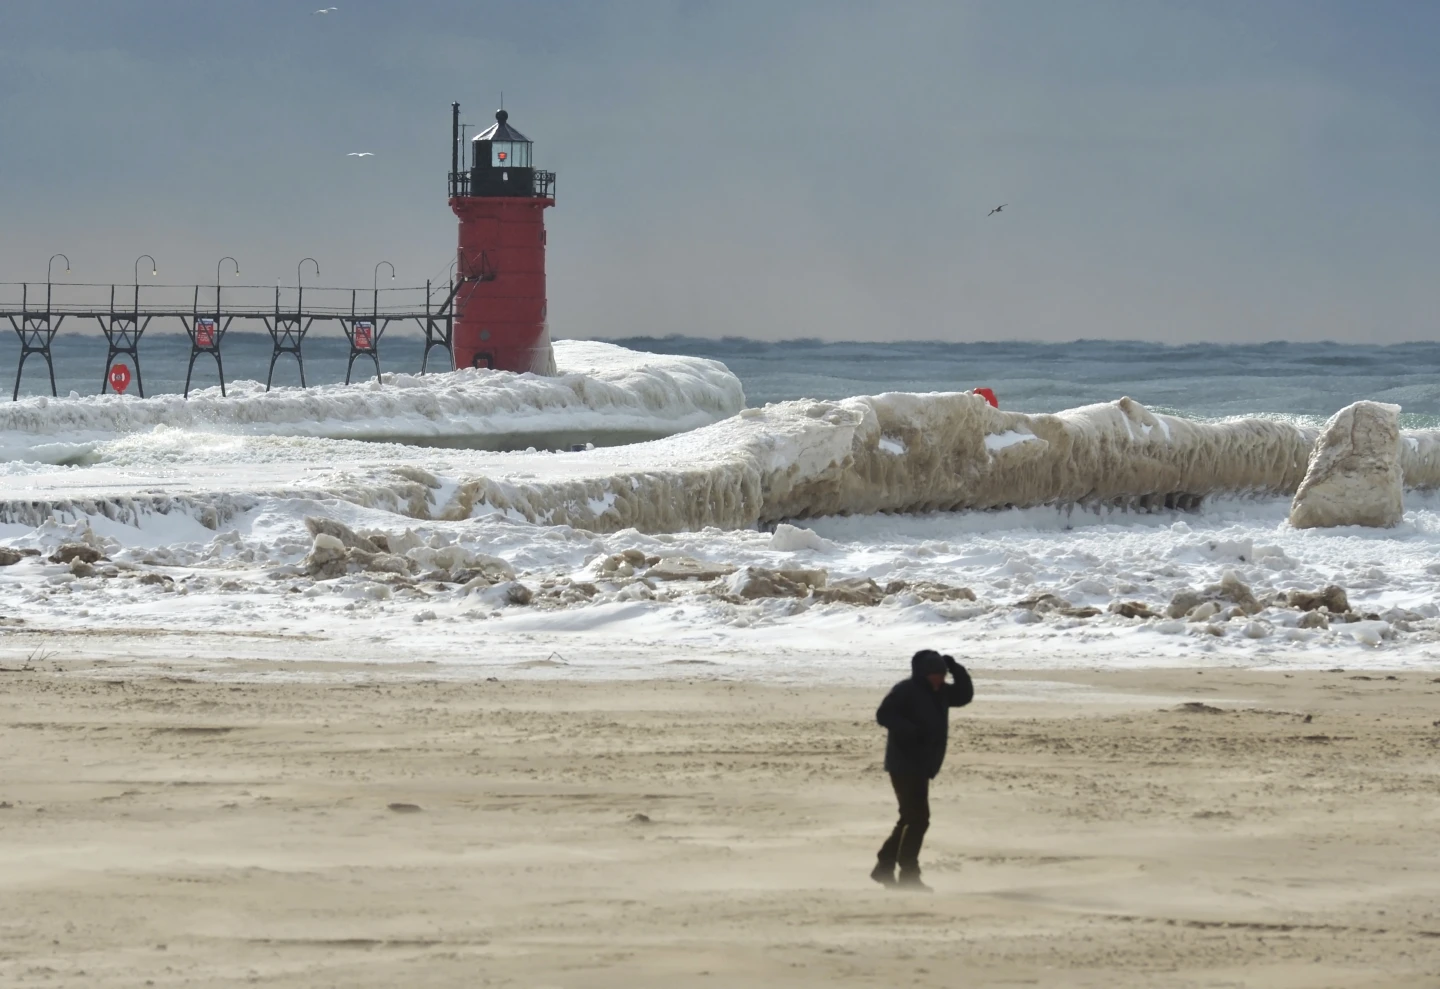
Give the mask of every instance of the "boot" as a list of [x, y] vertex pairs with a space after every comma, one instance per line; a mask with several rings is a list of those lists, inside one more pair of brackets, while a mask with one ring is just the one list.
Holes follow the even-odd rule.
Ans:
[[901, 871], [898, 880], [895, 884], [895, 888], [904, 891], [930, 893], [934, 890], [924, 883], [918, 870], [911, 871]]
[[870, 878], [874, 881], [886, 887], [893, 887], [896, 885], [895, 868], [894, 864], [887, 864], [879, 861], [870, 874]]

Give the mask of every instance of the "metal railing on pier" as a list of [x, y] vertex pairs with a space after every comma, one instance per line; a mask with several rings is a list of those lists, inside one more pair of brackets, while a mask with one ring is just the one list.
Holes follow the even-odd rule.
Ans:
[[215, 358], [222, 395], [225, 385], [222, 351], [224, 336], [236, 322], [262, 322], [273, 342], [267, 390], [273, 380], [276, 360], [286, 353], [296, 357], [304, 386], [303, 341], [316, 322], [338, 322], [351, 347], [345, 382], [356, 359], [371, 359], [380, 378], [379, 344], [388, 326], [415, 321], [426, 335], [420, 373], [426, 373], [432, 350], [443, 349], [453, 365], [454, 300], [460, 282], [395, 288], [347, 289], [309, 286], [199, 285], [77, 283], [73, 282], [0, 283], [0, 325], [7, 321], [22, 345], [11, 399], [17, 399], [27, 358], [41, 357], [49, 371], [52, 395], [57, 394], [52, 346], [62, 327], [77, 327], [82, 321], [97, 320], [107, 351], [100, 387], [128, 385], [128, 369], [122, 381], [111, 376], [111, 369], [122, 356], [133, 360], [138, 393], [144, 397], [138, 348], [145, 332], [159, 321], [179, 320], [191, 342], [185, 389], [187, 397], [196, 360], [204, 354]]

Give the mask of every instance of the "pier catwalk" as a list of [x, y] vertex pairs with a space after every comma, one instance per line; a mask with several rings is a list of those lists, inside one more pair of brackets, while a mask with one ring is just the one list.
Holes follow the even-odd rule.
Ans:
[[[369, 360], [380, 377], [380, 343], [388, 327], [414, 321], [426, 336], [420, 372], [427, 372], [433, 350], [440, 349], [453, 367], [454, 299], [464, 280], [410, 287], [359, 289], [303, 286], [298, 277], [295, 286], [212, 285], [116, 284], [57, 282], [0, 282], [0, 325], [8, 324], [21, 342], [11, 399], [17, 400], [27, 360], [34, 355], [44, 362], [49, 373], [51, 394], [56, 396], [53, 344], [60, 332], [82, 333], [92, 320], [102, 332], [94, 337], [101, 392], [128, 389], [132, 365], [138, 394], [144, 395], [139, 346], [147, 330], [169, 321], [179, 321], [191, 343], [184, 392], [188, 396], [197, 361], [203, 356], [213, 357], [223, 395], [225, 379], [222, 349], [226, 335], [235, 324], [262, 324], [273, 342], [266, 383], [270, 388], [277, 362], [286, 354], [295, 357], [304, 387], [304, 341], [316, 323], [338, 323], [350, 347], [346, 378], [349, 384], [355, 360]], [[102, 367], [98, 356], [102, 346], [106, 350]]]

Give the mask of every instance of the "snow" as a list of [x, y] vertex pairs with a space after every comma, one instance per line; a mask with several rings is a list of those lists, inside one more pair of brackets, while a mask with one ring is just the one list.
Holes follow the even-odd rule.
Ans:
[[[147, 516], [140, 529], [96, 518], [4, 529], [4, 543], [50, 551], [76, 539], [97, 542], [118, 567], [166, 574], [175, 583], [144, 585], [124, 576], [75, 578], [67, 567], [34, 557], [0, 570], [7, 611], [70, 642], [83, 629], [182, 634], [198, 665], [218, 654], [287, 660], [280, 643], [245, 637], [261, 631], [305, 636], [304, 657], [392, 665], [424, 658], [455, 670], [546, 675], [521, 666], [557, 650], [570, 661], [565, 675], [667, 675], [675, 658], [705, 658], [714, 674], [791, 679], [824, 662], [827, 677], [858, 682], [889, 676], [896, 656], [933, 642], [983, 669], [1218, 664], [1279, 668], [1435, 668], [1440, 635], [1435, 629], [1440, 576], [1430, 570], [1440, 558], [1440, 499], [1423, 497], [1395, 530], [1294, 530], [1287, 525], [1285, 500], [1217, 502], [1198, 514], [1057, 511], [1043, 508], [988, 513], [831, 517], [811, 520], [805, 566], [826, 569], [831, 583], [849, 577], [908, 584], [872, 608], [785, 598], [738, 601], [723, 593], [726, 581], [656, 582], [604, 574], [602, 561], [630, 549], [646, 556], [682, 556], [772, 570], [793, 566], [794, 550], [770, 533], [745, 529], [646, 534], [631, 530], [602, 535], [562, 525], [538, 525], [494, 515], [469, 520], [421, 521], [377, 510], [304, 500], [265, 501], [211, 532], [183, 516]], [[1016, 605], [1046, 592], [1078, 605], [1140, 600], [1160, 612], [1176, 592], [1214, 583], [1229, 569], [1259, 594], [1344, 585], [1356, 610], [1383, 616], [1310, 633], [1293, 627], [1299, 613], [1278, 608], [1220, 623], [1220, 637], [1184, 620], [1099, 617], [1077, 620]], [[360, 531], [383, 531], [422, 571], [503, 561], [538, 598], [527, 607], [508, 603], [508, 586], [433, 585], [370, 572], [313, 582], [295, 569], [313, 545], [304, 517], [329, 509]], [[971, 588], [977, 601], [926, 601], [914, 591], [928, 582]], [[545, 597], [547, 581], [589, 582], [596, 594], [566, 602]], [[1278, 550], [1243, 563], [1212, 552], [1210, 546], [1248, 544]], [[36, 635], [0, 637], [0, 655], [33, 648]], [[1411, 610], [1411, 632], [1396, 631], [1395, 608]], [[108, 633], [92, 649], [111, 650], [119, 640]]]
[[124, 436], [176, 433], [182, 445], [198, 434], [222, 443], [256, 435], [344, 439], [413, 441], [467, 440], [475, 445], [532, 434], [581, 432], [594, 435], [637, 433], [653, 437], [693, 429], [736, 414], [746, 402], [739, 380], [718, 362], [699, 358], [645, 354], [598, 341], [560, 341], [554, 345], [560, 373], [556, 378], [472, 368], [426, 376], [393, 373], [364, 384], [266, 390], [258, 381], [233, 381], [222, 398], [218, 387], [193, 391], [187, 400], [179, 395], [30, 398], [0, 406], [0, 460], [79, 464], [93, 461], [97, 445]]
[[1005, 449], [1019, 443], [1029, 442], [1037, 439], [1034, 435], [1016, 430], [1007, 430], [1006, 432], [992, 435], [987, 435], [984, 439], [984, 443], [987, 450], [994, 452]]
[[[1440, 442], [1432, 433], [1410, 433], [1400, 452], [1410, 498], [1397, 527], [1292, 528], [1287, 501], [1301, 480], [1317, 430], [1263, 418], [1204, 423], [1153, 413], [1129, 399], [1042, 416], [994, 410], [971, 394], [902, 394], [773, 404], [710, 422], [744, 400], [721, 366], [558, 345], [570, 368], [588, 353], [589, 372], [556, 381], [465, 373], [321, 398], [322, 419], [307, 423], [293, 405], [307, 396], [213, 398], [213, 421], [169, 420], [136, 400], [57, 399], [11, 411], [0, 440], [11, 451], [75, 442], [70, 429], [92, 430], [83, 463], [70, 466], [16, 458], [0, 466], [0, 546], [40, 553], [0, 569], [6, 616], [24, 618], [25, 635], [0, 626], [0, 659], [10, 659], [47, 635], [65, 642], [66, 655], [147, 658], [158, 636], [177, 635], [197, 669], [218, 656], [306, 662], [438, 663], [439, 675], [685, 676], [673, 663], [703, 661], [710, 675], [881, 682], [919, 644], [935, 644], [982, 668], [1227, 664], [1265, 667], [1436, 667], [1440, 647], [1440, 505]], [[392, 402], [412, 410], [454, 400], [509, 428], [549, 415], [594, 423], [632, 416], [672, 420], [685, 409], [711, 424], [652, 442], [559, 453], [430, 448], [333, 436]], [[653, 559], [678, 557], [767, 571], [824, 570], [826, 592], [850, 586], [869, 605], [818, 594], [744, 599], [726, 580], [667, 581], [644, 576]], [[406, 574], [370, 569], [355, 556], [342, 575], [320, 580], [306, 572], [314, 516], [384, 538], [388, 566], [401, 557]], [[1207, 608], [1203, 622], [1165, 615], [1174, 595], [1214, 585], [1229, 573], [1255, 592], [1258, 610], [1238, 615]], [[1310, 628], [1275, 595], [1341, 585], [1358, 620]], [[105, 553], [94, 573], [47, 560], [60, 545], [82, 540]], [[1124, 617], [1109, 609], [1136, 602], [1161, 617]], [[133, 404], [157, 421], [119, 414]], [[537, 662], [562, 654], [562, 673]]]
[[[11, 463], [0, 508], [0, 520], [38, 523], [53, 512], [79, 511], [128, 520], [146, 512], [185, 512], [201, 519], [224, 519], [264, 498], [325, 498], [424, 518], [457, 519], [497, 512], [532, 522], [580, 526], [605, 533], [633, 527], [648, 532], [749, 527], [814, 516], [1122, 502], [1145, 507], [1225, 493], [1289, 494], [1298, 485], [1315, 431], [1262, 418], [1205, 424], [1174, 418], [1168, 443], [1137, 436], [1131, 423], [1153, 424], [1157, 417], [1129, 399], [1046, 416], [995, 410], [974, 394], [891, 394], [842, 400], [777, 403], [654, 442], [562, 453], [449, 450], [289, 435], [289, 421], [280, 422], [280, 435], [223, 434], [165, 425], [93, 445], [83, 467]], [[878, 444], [885, 435], [904, 437], [905, 454], [885, 453]], [[991, 450], [984, 441], [1010, 432], [1033, 437]]]

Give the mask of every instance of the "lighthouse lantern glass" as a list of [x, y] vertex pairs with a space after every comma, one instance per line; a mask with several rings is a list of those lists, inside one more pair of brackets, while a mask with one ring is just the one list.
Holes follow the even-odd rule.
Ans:
[[491, 145], [492, 151], [492, 167], [521, 168], [530, 168], [530, 144], [526, 142], [511, 142], [493, 141]]

